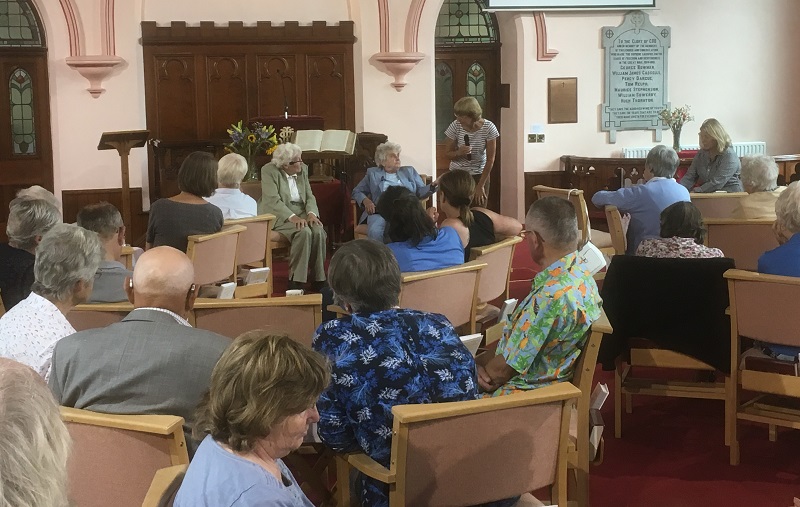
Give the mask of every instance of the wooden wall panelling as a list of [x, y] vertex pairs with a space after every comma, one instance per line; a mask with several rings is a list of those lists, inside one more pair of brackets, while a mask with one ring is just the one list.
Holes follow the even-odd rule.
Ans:
[[531, 205], [537, 198], [533, 187], [537, 185], [544, 185], [557, 188], [567, 188], [566, 176], [564, 171], [542, 171], [540, 172], [524, 172], [524, 178], [525, 192], [524, 190], [525, 206], [524, 211], [527, 212]]
[[[83, 207], [90, 204], [94, 204], [104, 201], [111, 203], [120, 210], [122, 209], [122, 189], [101, 189], [67, 190], [62, 192], [64, 223], [75, 223], [78, 211]], [[144, 247], [144, 243], [148, 219], [148, 214], [142, 211], [142, 188], [130, 188], [131, 216], [132, 224], [126, 224], [126, 241], [135, 246]]]
[[207, 88], [205, 109], [208, 115], [207, 125], [209, 130], [202, 136], [209, 139], [226, 138], [227, 130], [233, 122], [250, 117], [248, 103], [249, 94], [247, 89], [248, 75], [248, 57], [244, 54], [234, 54], [226, 50], [225, 55], [210, 55], [206, 57], [205, 62], [206, 84]]
[[344, 74], [344, 54], [325, 54], [323, 55], [307, 55], [306, 70], [307, 110], [325, 117], [325, 129], [347, 129], [348, 121], [344, 102], [336, 98], [346, 96], [347, 90]]
[[[167, 53], [154, 56], [149, 60], [145, 60], [146, 65], [151, 61], [153, 66], [150, 87], [153, 91], [147, 101], [147, 122], [152, 134], [166, 135], [173, 139], [198, 139], [197, 102], [197, 82], [195, 70], [195, 58], [189, 53], [174, 54]], [[150, 74], [147, 70], [144, 75]]]
[[[289, 114], [304, 114], [308, 109], [300, 109], [300, 102], [298, 98], [298, 93], [302, 92], [297, 85], [298, 77], [297, 59], [295, 54], [286, 53], [282, 54], [257, 54], [257, 113], [249, 117], [282, 115], [284, 111], [284, 96], [289, 109]], [[302, 102], [305, 108], [305, 96]]]

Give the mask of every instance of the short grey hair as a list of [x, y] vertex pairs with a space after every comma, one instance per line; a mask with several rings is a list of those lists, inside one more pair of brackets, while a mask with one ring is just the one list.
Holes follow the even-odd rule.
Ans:
[[34, 185], [32, 186], [18, 191], [15, 197], [26, 199], [39, 199], [44, 200], [55, 206], [60, 212], [61, 208], [61, 203], [57, 197], [50, 191], [38, 185]]
[[9, 215], [6, 230], [10, 245], [18, 249], [29, 250], [36, 248], [36, 238], [42, 236], [55, 225], [61, 222], [62, 218], [59, 209], [48, 201], [41, 199], [34, 199], [22, 196], [12, 200], [9, 207]]
[[387, 310], [398, 305], [401, 286], [401, 277], [399, 265], [392, 251], [383, 243], [370, 239], [359, 239], [345, 243], [336, 251], [331, 259], [328, 272], [328, 282], [334, 294], [334, 301], [341, 306], [349, 305], [353, 312], [373, 312]]
[[577, 249], [579, 234], [576, 211], [571, 201], [554, 196], [548, 196], [536, 200], [531, 206], [526, 216], [526, 230], [538, 232], [544, 241], [551, 244], [556, 248], [570, 248]]
[[91, 283], [104, 255], [104, 249], [97, 234], [72, 224], [58, 224], [45, 234], [38, 248], [34, 266], [34, 275], [35, 281], [32, 287], [33, 292], [52, 301], [67, 301], [73, 296], [75, 283], [79, 281]]
[[399, 155], [401, 152], [401, 147], [399, 144], [387, 141], [377, 146], [375, 154], [375, 163], [382, 168], [388, 156], [393, 153]]
[[107, 202], [100, 202], [100, 203], [88, 205], [84, 207], [78, 212], [76, 221], [77, 225], [83, 228], [96, 233], [103, 241], [107, 241], [114, 237], [124, 225], [120, 212], [115, 206]]
[[71, 446], [71, 440], [67, 429], [61, 419], [58, 406], [51, 392], [40, 376], [28, 366], [0, 357], [0, 449], [0, 505], [9, 506], [65, 507], [68, 503], [67, 463]]
[[763, 154], [743, 156], [741, 163], [741, 179], [744, 186], [752, 188], [754, 192], [767, 191], [771, 191], [777, 189], [777, 181], [779, 170], [774, 158]]
[[678, 155], [673, 148], [662, 145], [657, 145], [650, 150], [646, 158], [645, 167], [650, 169], [654, 176], [658, 177], [671, 178], [674, 176], [680, 161]]
[[785, 230], [794, 234], [800, 232], [800, 181], [795, 181], [790, 184], [778, 197], [775, 204], [775, 209], [778, 225], [782, 226]]
[[247, 160], [242, 155], [235, 153], [229, 153], [220, 159], [218, 165], [217, 177], [219, 186], [229, 188], [237, 188], [247, 173], [249, 168]]
[[278, 145], [272, 155], [272, 162], [279, 168], [284, 168], [289, 165], [293, 158], [302, 155], [302, 149], [298, 145], [291, 143], [284, 143]]

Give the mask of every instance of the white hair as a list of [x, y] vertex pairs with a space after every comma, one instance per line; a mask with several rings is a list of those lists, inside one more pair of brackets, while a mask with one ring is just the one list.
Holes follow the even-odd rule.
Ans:
[[530, 207], [525, 220], [527, 230], [538, 232], [544, 241], [551, 244], [556, 248], [577, 248], [579, 233], [575, 208], [570, 201], [554, 196], [548, 196], [536, 200]]
[[17, 198], [30, 199], [39, 199], [47, 201], [61, 211], [61, 203], [57, 197], [50, 191], [38, 185], [35, 185], [18, 191], [16, 195]]
[[27, 507], [63, 507], [68, 505], [67, 488], [67, 462], [71, 445], [70, 436], [60, 416], [59, 409], [49, 389], [40, 376], [29, 367], [8, 359], [0, 358], [0, 458], [0, 506]]
[[779, 196], [775, 204], [775, 209], [778, 225], [782, 226], [785, 230], [793, 234], [800, 232], [800, 181], [795, 181], [790, 184]]
[[35, 281], [32, 287], [33, 292], [52, 301], [68, 301], [74, 294], [75, 284], [79, 281], [92, 284], [96, 272], [104, 256], [104, 249], [98, 235], [94, 232], [72, 224], [58, 224], [45, 234], [38, 248], [34, 265], [34, 273]]
[[302, 154], [302, 149], [298, 145], [291, 143], [284, 143], [278, 145], [272, 155], [272, 162], [279, 168], [284, 168], [288, 166], [292, 159]]
[[375, 162], [379, 167], [383, 167], [387, 157], [393, 153], [399, 156], [401, 151], [401, 147], [399, 144], [387, 141], [377, 146], [375, 154]]
[[656, 177], [672, 178], [676, 171], [680, 161], [678, 156], [674, 149], [663, 145], [657, 145], [650, 150], [647, 155], [645, 164]]
[[741, 179], [745, 188], [751, 188], [753, 192], [770, 191], [777, 189], [777, 180], [779, 172], [778, 166], [772, 157], [761, 154], [744, 156], [741, 162]]
[[225, 188], [238, 188], [243, 179], [247, 173], [249, 167], [246, 159], [242, 155], [234, 153], [229, 153], [219, 160], [217, 173], [218, 185]]
[[36, 248], [37, 244], [37, 238], [41, 237], [55, 225], [61, 222], [62, 218], [58, 208], [48, 201], [43, 199], [34, 199], [27, 197], [18, 197], [10, 202], [6, 231], [10, 245], [18, 249], [29, 250]]

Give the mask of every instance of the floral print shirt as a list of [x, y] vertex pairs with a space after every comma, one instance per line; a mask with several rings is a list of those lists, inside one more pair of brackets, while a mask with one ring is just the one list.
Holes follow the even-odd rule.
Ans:
[[[384, 466], [389, 467], [393, 421], [391, 410], [394, 405], [472, 400], [478, 398], [475, 361], [445, 316], [407, 309], [393, 309], [380, 312], [355, 314], [321, 324], [313, 338], [312, 347], [330, 358], [332, 365], [331, 384], [318, 400], [317, 406], [320, 416], [318, 432], [324, 443], [337, 452], [362, 451]], [[388, 506], [388, 486], [368, 478], [360, 477], [358, 486], [362, 505]]]
[[645, 240], [641, 242], [636, 252], [637, 256], [651, 257], [656, 258], [707, 258], [724, 257], [723, 253], [720, 249], [707, 247], [703, 245], [697, 244], [693, 238], [669, 237], [671, 238], [654, 238]]
[[587, 338], [587, 333], [593, 321], [599, 319], [601, 303], [596, 283], [574, 251], [550, 265], [534, 278], [531, 291], [512, 314], [497, 347], [497, 354], [503, 355], [507, 364], [519, 373], [494, 392], [493, 396], [509, 394], [522, 390], [529, 390], [572, 379], [575, 363]]

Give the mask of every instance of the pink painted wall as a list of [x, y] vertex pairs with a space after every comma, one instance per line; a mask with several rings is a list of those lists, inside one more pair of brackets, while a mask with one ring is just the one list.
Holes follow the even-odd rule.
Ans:
[[[301, 22], [354, 20], [358, 39], [355, 48], [357, 130], [384, 132], [403, 146], [403, 160], [430, 174], [435, 161], [434, 128], [433, 30], [442, 0], [391, 0], [387, 2], [389, 51], [408, 51], [408, 14], [421, 6], [417, 49], [427, 56], [406, 76], [407, 86], [399, 93], [390, 86], [393, 78], [372, 56], [380, 51], [381, 29], [378, 0], [299, 0], [269, 4], [183, 0], [133, 0], [116, 2], [116, 54], [128, 62], [103, 83], [107, 91], [96, 100], [86, 91], [87, 81], [64, 63], [70, 53], [68, 31], [58, 1], [34, 0], [44, 20], [48, 40], [56, 190], [120, 187], [117, 154], [95, 150], [102, 131], [137, 129], [146, 127], [140, 29], [142, 19], [165, 23], [172, 20], [225, 22], [229, 20], [297, 20]], [[670, 54], [670, 98], [674, 104], [690, 103], [698, 121], [687, 126], [684, 141], [689, 142], [701, 120], [712, 115], [721, 120], [736, 141], [765, 140], [771, 154], [797, 153], [800, 149], [795, 124], [800, 111], [800, 99], [793, 86], [800, 81], [800, 63], [793, 51], [800, 46], [800, 34], [791, 26], [800, 14], [800, 3], [795, 0], [772, 0], [764, 3], [747, 0], [661, 0], [659, 9], [650, 12], [653, 24], [671, 26], [673, 44]], [[511, 108], [502, 111], [503, 212], [522, 216], [523, 171], [557, 170], [560, 155], [616, 156], [624, 146], [649, 146], [655, 144], [651, 133], [638, 131], [619, 132], [617, 144], [609, 144], [607, 134], [599, 132], [599, 105], [602, 101], [603, 53], [600, 43], [600, 26], [620, 24], [623, 13], [547, 13], [548, 46], [560, 52], [551, 63], [536, 60], [536, 32], [532, 13], [503, 13], [498, 15], [503, 46], [501, 79], [511, 85]], [[548, 77], [578, 77], [579, 123], [547, 126], [546, 89]], [[85, 54], [98, 54], [102, 51], [100, 6], [104, 0], [71, 0], [77, 11]], [[142, 148], [131, 153], [131, 186], [146, 185], [146, 152]], [[544, 124], [546, 137], [544, 145], [523, 142], [531, 124]], [[665, 133], [663, 143], [671, 143], [670, 133]]]

